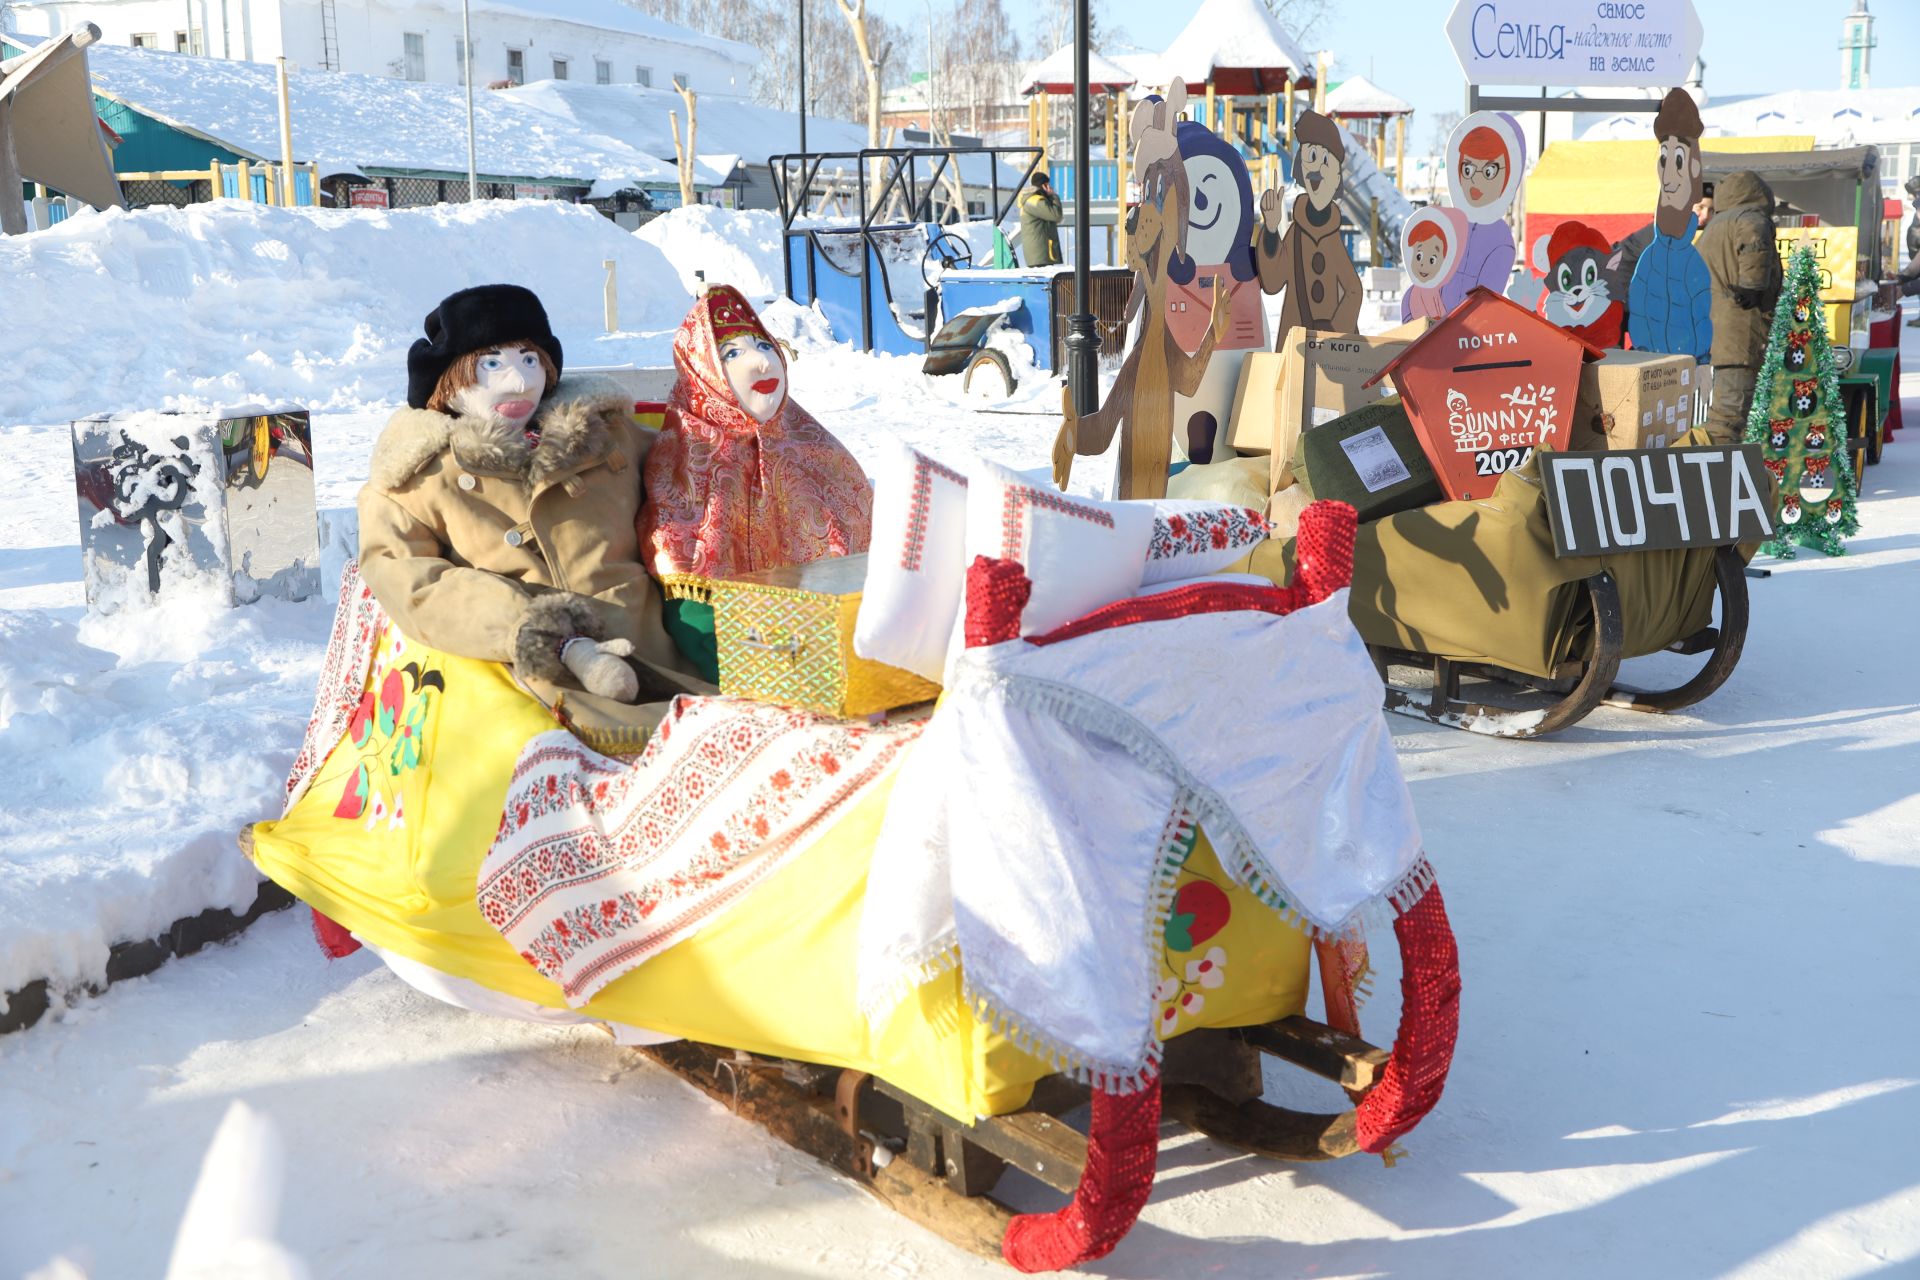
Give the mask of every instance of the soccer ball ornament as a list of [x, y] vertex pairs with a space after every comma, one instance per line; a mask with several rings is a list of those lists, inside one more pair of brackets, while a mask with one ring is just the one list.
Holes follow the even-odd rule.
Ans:
[[1781, 506], [1780, 517], [1782, 523], [1789, 525], [1797, 524], [1801, 517], [1801, 506], [1799, 497], [1794, 494], [1783, 495]]

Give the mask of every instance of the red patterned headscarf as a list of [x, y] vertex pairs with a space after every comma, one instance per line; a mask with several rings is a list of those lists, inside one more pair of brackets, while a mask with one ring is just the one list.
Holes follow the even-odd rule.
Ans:
[[662, 433], [643, 467], [646, 498], [637, 526], [647, 566], [657, 577], [690, 574], [708, 578], [733, 578], [759, 570], [866, 551], [871, 537], [872, 487], [851, 453], [788, 395], [768, 423], [757, 422], [738, 402], [721, 362], [720, 347], [729, 337], [766, 334], [751, 305], [731, 286], [718, 286], [699, 296], [674, 337], [673, 354], [678, 376], [670, 394]]

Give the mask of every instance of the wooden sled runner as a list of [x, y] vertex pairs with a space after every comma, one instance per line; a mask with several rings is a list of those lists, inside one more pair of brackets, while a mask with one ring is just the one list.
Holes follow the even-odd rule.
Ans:
[[[1719, 621], [1669, 643], [1661, 652], [1707, 658], [1696, 674], [1674, 687], [1648, 690], [1617, 682], [1624, 655], [1624, 621], [1619, 591], [1610, 572], [1603, 572], [1583, 581], [1589, 638], [1583, 655], [1561, 663], [1553, 678], [1547, 680], [1490, 664], [1456, 662], [1431, 654], [1380, 645], [1368, 646], [1387, 685], [1385, 705], [1389, 711], [1489, 736], [1516, 738], [1539, 738], [1568, 728], [1602, 705], [1656, 713], [1673, 712], [1698, 703], [1721, 687], [1739, 662], [1748, 628], [1749, 606], [1744, 566], [1736, 549], [1728, 545], [1712, 552]], [[1395, 682], [1394, 668], [1411, 668], [1429, 673], [1431, 686], [1423, 688]], [[1462, 696], [1463, 680], [1479, 681], [1479, 698], [1470, 700]]]
[[[1372, 1150], [1392, 1164], [1401, 1151], [1394, 1145], [1437, 1101], [1449, 1067], [1457, 1026], [1458, 956], [1436, 886], [1395, 923], [1404, 965], [1402, 1027], [1393, 1054], [1300, 1015], [1253, 1027], [1191, 1031], [1169, 1042], [1160, 1077], [1127, 1103], [1058, 1075], [1040, 1081], [1025, 1108], [968, 1122], [946, 1115], [869, 1073], [762, 1058], [685, 1040], [638, 1050], [744, 1118], [853, 1179], [903, 1215], [971, 1254], [1008, 1261], [1022, 1271], [1048, 1270], [1104, 1256], [1129, 1230], [1150, 1190], [1159, 1118], [1164, 1115], [1238, 1150], [1281, 1161], [1323, 1161]], [[1264, 1057], [1291, 1063], [1344, 1087], [1357, 1105], [1329, 1115], [1295, 1111], [1261, 1099]], [[992, 1194], [1009, 1167], [1074, 1198], [1067, 1208], [1052, 1214], [1020, 1214]], [[1132, 1157], [1113, 1159], [1115, 1104], [1136, 1109]], [[1091, 1101], [1093, 1123], [1083, 1132], [1063, 1117]]]

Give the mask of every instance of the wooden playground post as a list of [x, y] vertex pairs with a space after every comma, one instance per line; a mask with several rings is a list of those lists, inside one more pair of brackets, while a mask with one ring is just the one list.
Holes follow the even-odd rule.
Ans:
[[1130, 163], [1129, 116], [1123, 109], [1119, 116], [1119, 137], [1116, 158], [1116, 225], [1114, 239], [1119, 264], [1125, 265], [1127, 260], [1127, 201]]
[[1270, 92], [1266, 95], [1265, 126], [1265, 140], [1269, 148], [1277, 147], [1280, 143], [1276, 133], [1278, 110], [1277, 102], [1278, 95]]
[[1043, 88], [1037, 93], [1038, 111], [1038, 125], [1034, 145], [1047, 149], [1050, 143], [1051, 127], [1051, 107], [1049, 91]]
[[1116, 119], [1119, 113], [1118, 94], [1110, 89], [1106, 96], [1105, 145], [1107, 159], [1116, 159]]
[[249, 202], [253, 201], [253, 190], [251, 185], [252, 171], [251, 162], [243, 157], [238, 164], [237, 184], [239, 198]]
[[1284, 148], [1291, 149], [1294, 133], [1295, 105], [1294, 81], [1289, 71], [1283, 78], [1283, 95], [1285, 106], [1285, 129]]
[[1406, 114], [1396, 117], [1396, 151], [1395, 182], [1404, 194], [1407, 188], [1404, 166], [1406, 122]]
[[222, 198], [223, 190], [222, 164], [216, 159], [211, 162], [209, 167], [210, 187], [210, 201]]
[[1221, 134], [1224, 140], [1231, 144], [1237, 141], [1237, 121], [1235, 113], [1235, 95], [1225, 95], [1222, 104], [1223, 108]]
[[1215, 104], [1215, 87], [1211, 77], [1206, 84], [1204, 103], [1204, 114], [1200, 122], [1210, 130], [1216, 129]]
[[281, 56], [277, 58], [277, 83], [281, 163], [279, 175], [281, 184], [282, 205], [289, 207], [295, 204], [295, 180], [290, 108], [290, 95], [286, 58]]

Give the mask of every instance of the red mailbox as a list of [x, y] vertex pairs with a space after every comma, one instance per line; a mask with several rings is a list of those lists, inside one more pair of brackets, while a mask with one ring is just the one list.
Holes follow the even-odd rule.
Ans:
[[1602, 350], [1485, 287], [1477, 287], [1456, 308], [1369, 380], [1369, 386], [1390, 375], [1443, 489], [1453, 500], [1490, 497], [1501, 475], [1525, 463], [1537, 446], [1566, 449], [1572, 424], [1583, 362], [1600, 358]]

